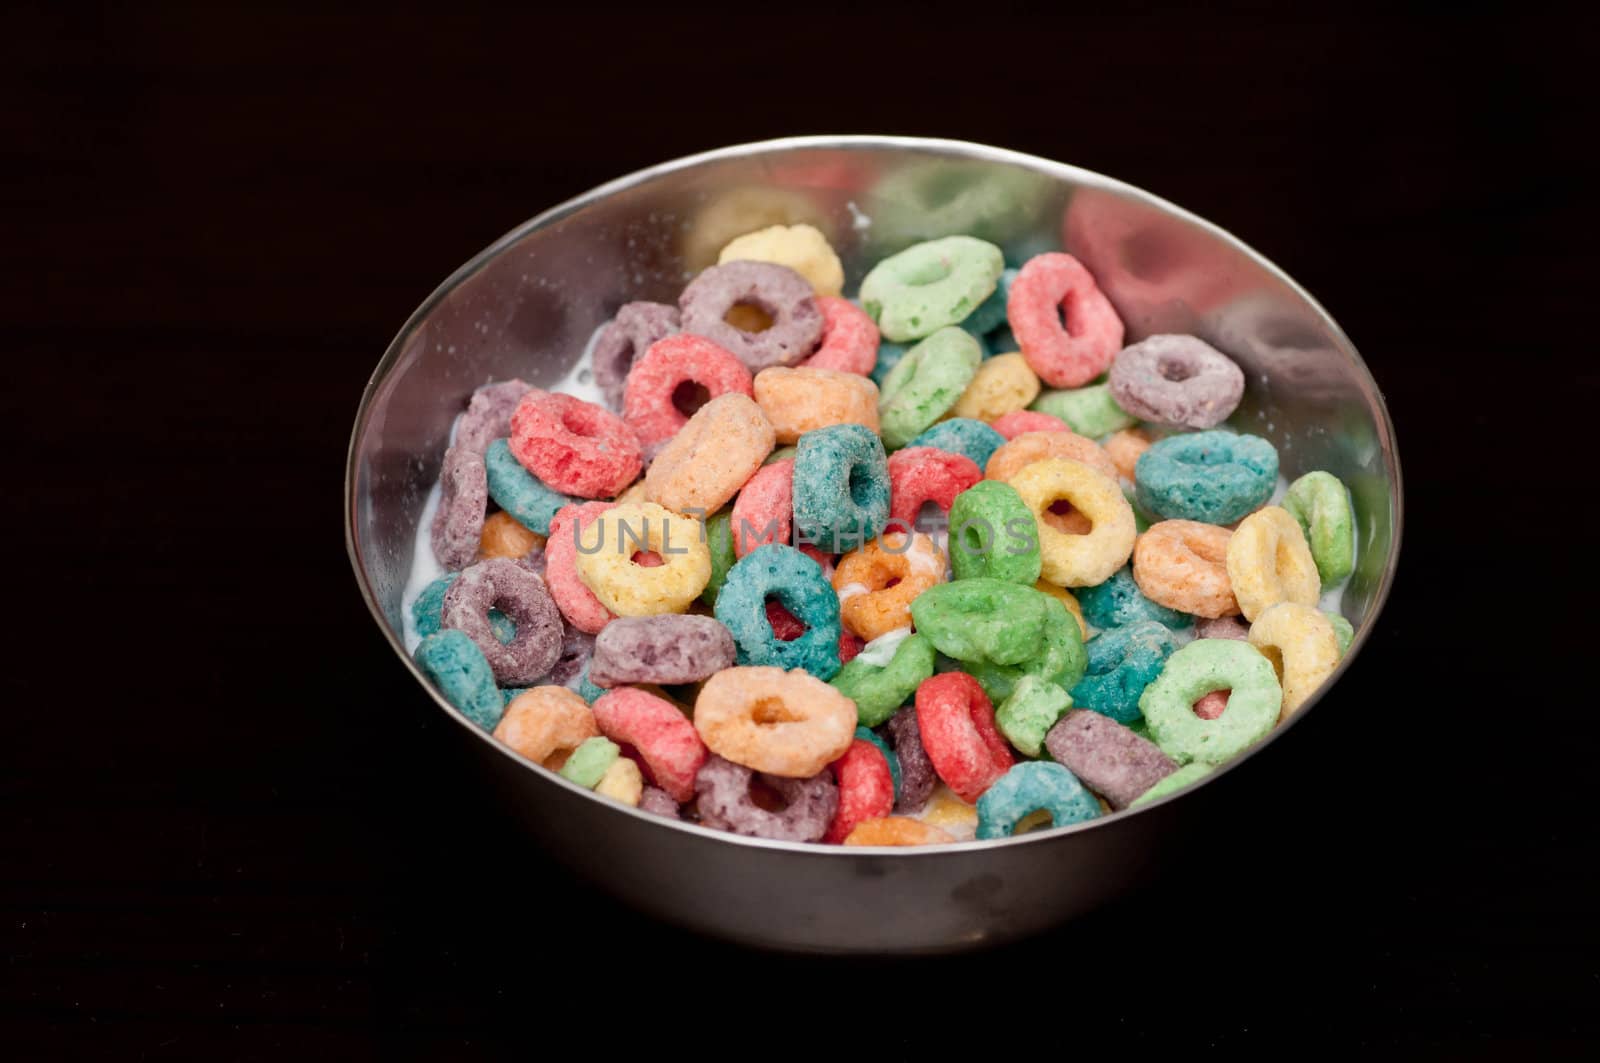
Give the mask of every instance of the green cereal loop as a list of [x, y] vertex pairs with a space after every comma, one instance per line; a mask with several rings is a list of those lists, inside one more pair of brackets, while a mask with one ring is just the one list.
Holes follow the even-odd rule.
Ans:
[[910, 607], [916, 631], [928, 638], [939, 652], [970, 665], [981, 661], [1012, 666], [1032, 660], [1041, 652], [1048, 596], [1029, 587], [990, 578], [975, 578], [932, 586], [913, 599]]
[[979, 661], [966, 663], [962, 668], [977, 679], [992, 703], [999, 703], [1011, 695], [1019, 682], [1028, 675], [1048, 680], [1069, 689], [1081, 680], [1087, 668], [1087, 655], [1078, 623], [1060, 600], [1050, 595], [1033, 591], [1045, 600], [1045, 618], [1040, 651], [1036, 656], [1021, 665], [1011, 666]]
[[1014, 747], [1031, 757], [1039, 757], [1046, 733], [1073, 704], [1070, 695], [1058, 685], [1034, 675], [1027, 675], [1018, 680], [1013, 691], [996, 710], [995, 722], [999, 730]]
[[1030, 408], [1056, 417], [1064, 421], [1076, 433], [1092, 439], [1098, 439], [1115, 431], [1135, 425], [1138, 420], [1119, 408], [1112, 397], [1108, 384], [1101, 383], [1074, 389], [1058, 390], [1047, 390], [1041, 393]]
[[982, 360], [981, 350], [976, 340], [961, 329], [951, 327], [940, 330], [910, 349], [884, 380], [879, 399], [881, 434], [886, 448], [901, 448], [936, 422], [959, 398], [973, 378]]
[[731, 509], [724, 509], [706, 520], [704, 526], [711, 559], [711, 576], [700, 596], [705, 605], [714, 607], [719, 593], [726, 580], [729, 571], [737, 559], [734, 549], [731, 531]]
[[909, 700], [922, 681], [930, 677], [934, 670], [935, 647], [925, 635], [913, 634], [905, 639], [896, 649], [888, 665], [876, 666], [862, 660], [858, 657], [845, 664], [829, 683], [856, 703], [859, 725], [873, 728], [884, 722]]
[[560, 770], [559, 775], [587, 789], [593, 789], [620, 754], [619, 746], [607, 738], [596, 736], [586, 740], [575, 749]]
[[952, 236], [917, 244], [880, 261], [864, 278], [859, 289], [862, 309], [876, 322], [883, 337], [893, 342], [916, 340], [961, 322], [994, 293], [1004, 267], [1003, 254], [997, 246], [969, 236]]
[[1323, 587], [1337, 584], [1349, 576], [1353, 568], [1355, 548], [1354, 539], [1354, 517], [1349, 494], [1342, 482], [1326, 471], [1314, 471], [1302, 475], [1290, 485], [1281, 505], [1300, 525], [1305, 535]]
[[1340, 657], [1344, 656], [1353, 640], [1354, 628], [1350, 621], [1340, 614], [1331, 610], [1323, 610], [1323, 615], [1328, 618], [1336, 636]]
[[[950, 508], [948, 546], [955, 580], [991, 578], [1032, 587], [1041, 576], [1041, 558], [1035, 517], [1013, 487], [1001, 481], [984, 480], [956, 496]], [[1026, 542], [1031, 548], [1021, 549]]]
[[[1161, 674], [1145, 689], [1138, 704], [1149, 726], [1151, 737], [1163, 751], [1183, 765], [1194, 760], [1217, 765], [1232, 758], [1266, 735], [1276, 723], [1282, 706], [1282, 691], [1271, 663], [1248, 642], [1229, 639], [1199, 639], [1181, 648], [1169, 658]], [[1205, 694], [1224, 688], [1232, 691], [1222, 715], [1210, 721], [1194, 714], [1193, 703]]]
[[1213, 765], [1196, 761], [1183, 766], [1159, 780], [1149, 789], [1130, 803], [1129, 807], [1135, 807], [1153, 801], [1197, 782], [1215, 770]]
[[787, 445], [773, 450], [763, 462], [763, 466], [772, 464], [787, 459], [795, 458], [797, 451], [796, 445]]

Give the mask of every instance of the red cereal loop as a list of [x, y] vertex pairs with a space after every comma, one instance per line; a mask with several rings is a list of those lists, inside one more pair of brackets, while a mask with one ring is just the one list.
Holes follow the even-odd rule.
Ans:
[[792, 488], [794, 459], [783, 459], [761, 468], [741, 489], [732, 509], [730, 526], [735, 554], [740, 557], [762, 545], [770, 543], [790, 544], [792, 528]]
[[1019, 410], [1004, 415], [991, 422], [991, 426], [1008, 441], [1029, 432], [1071, 431], [1070, 426], [1060, 419], [1051, 415], [1029, 410]]
[[[582, 631], [595, 634], [616, 618], [581, 580], [576, 569], [577, 539], [587, 525], [603, 513], [615, 507], [615, 503], [596, 501], [564, 506], [553, 516], [545, 551], [545, 581], [559, 610], [570, 624]], [[592, 538], [586, 541], [591, 548], [594, 544]]]
[[1046, 384], [1056, 388], [1082, 386], [1107, 369], [1122, 346], [1124, 325], [1090, 273], [1075, 257], [1057, 252], [1037, 255], [1022, 266], [1010, 289], [1007, 305], [1008, 322], [1028, 364]]
[[594, 702], [592, 707], [596, 724], [603, 735], [615, 742], [632, 746], [644, 761], [658, 786], [680, 803], [693, 799], [695, 777], [707, 758], [708, 752], [692, 722], [671, 703], [637, 688], [623, 687], [604, 694]]
[[687, 382], [705, 388], [707, 401], [735, 391], [753, 397], [753, 379], [749, 370], [731, 352], [699, 335], [678, 333], [654, 342], [633, 365], [626, 378], [623, 401], [623, 417], [636, 433], [646, 450], [652, 452], [674, 436], [687, 423], [688, 417], [676, 407], [674, 397], [678, 388]]
[[917, 687], [914, 701], [921, 740], [936, 773], [962, 800], [973, 803], [1014, 764], [1013, 755], [995, 726], [993, 706], [976, 679], [963, 672], [947, 672], [930, 677]]
[[924, 503], [933, 500], [947, 515], [955, 496], [982, 480], [984, 474], [970, 458], [936, 448], [918, 446], [895, 451], [887, 460], [891, 492], [890, 519], [904, 521], [907, 527], [913, 526]]
[[509, 448], [520, 464], [551, 489], [584, 498], [612, 497], [638, 478], [643, 456], [639, 438], [620, 418], [601, 407], [567, 395], [530, 390], [512, 414]]
[[815, 301], [823, 316], [823, 330], [819, 348], [799, 366], [869, 375], [876, 364], [880, 339], [879, 330], [869, 315], [846, 299], [835, 296], [818, 296]]
[[840, 647], [840, 654], [841, 664], [847, 663], [855, 658], [865, 648], [865, 641], [858, 636], [846, 630], [841, 632]]
[[840, 758], [831, 765], [838, 783], [839, 797], [837, 810], [822, 840], [826, 843], [840, 844], [862, 820], [882, 818], [893, 812], [894, 796], [893, 779], [886, 759], [881, 751], [870, 742], [857, 738]]

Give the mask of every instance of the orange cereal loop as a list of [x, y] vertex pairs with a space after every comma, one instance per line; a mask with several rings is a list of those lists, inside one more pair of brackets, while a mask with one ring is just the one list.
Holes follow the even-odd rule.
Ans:
[[1115, 482], [1118, 477], [1117, 468], [1105, 451], [1090, 439], [1069, 431], [1023, 433], [999, 447], [989, 459], [985, 471], [986, 479], [1010, 482], [1016, 473], [1028, 465], [1051, 458], [1063, 458], [1080, 462], [1111, 478]]
[[1074, 595], [1064, 588], [1040, 579], [1035, 585], [1035, 589], [1058, 599], [1075, 618], [1080, 629], [1081, 636], [1086, 641], [1089, 637], [1089, 629], [1082, 612], [1080, 604]]
[[989, 423], [1009, 413], [1025, 409], [1038, 395], [1041, 386], [1038, 378], [1019, 352], [994, 356], [981, 363], [977, 372], [947, 416], [974, 419]]
[[1132, 481], [1135, 477], [1135, 467], [1139, 457], [1151, 446], [1152, 442], [1145, 430], [1134, 428], [1120, 430], [1112, 434], [1103, 445], [1103, 449], [1110, 458], [1122, 478]]
[[945, 557], [928, 534], [915, 533], [907, 546], [904, 532], [888, 532], [864, 546], [841, 557], [835, 568], [832, 583], [839, 596], [842, 623], [849, 631], [869, 642], [893, 630], [911, 625], [910, 603], [922, 592], [945, 580]]
[[646, 499], [676, 512], [712, 514], [726, 504], [761, 466], [776, 443], [772, 425], [752, 398], [736, 392], [717, 396], [698, 410], [658, 454], [645, 475]]
[[494, 737], [527, 759], [553, 770], [559, 770], [573, 750], [590, 738], [596, 737], [599, 733], [592, 711], [582, 697], [565, 687], [541, 686], [527, 690], [513, 699], [493, 732]]
[[693, 714], [694, 725], [706, 747], [719, 756], [754, 771], [790, 778], [812, 778], [845, 753], [853, 741], [858, 715], [855, 703], [835, 688], [800, 669], [787, 670], [766, 666], [739, 666], [720, 671], [707, 680], [697, 696]]
[[481, 558], [504, 558], [519, 559], [528, 555], [531, 551], [544, 545], [546, 541], [545, 537], [525, 527], [503, 510], [489, 516], [485, 521], [481, 532], [479, 552]]
[[1132, 558], [1133, 577], [1142, 594], [1158, 605], [1210, 619], [1239, 614], [1239, 610], [1226, 565], [1228, 545], [1233, 533], [1226, 528], [1188, 520], [1166, 520], [1154, 524], [1137, 538]]
[[937, 827], [909, 817], [889, 816], [861, 821], [842, 842], [848, 846], [911, 846], [952, 843], [956, 840], [951, 834]]
[[754, 378], [754, 398], [774, 429], [777, 443], [796, 443], [804, 433], [842, 423], [859, 423], [875, 433], [879, 431], [878, 386], [866, 376], [827, 369], [772, 367], [761, 371]]

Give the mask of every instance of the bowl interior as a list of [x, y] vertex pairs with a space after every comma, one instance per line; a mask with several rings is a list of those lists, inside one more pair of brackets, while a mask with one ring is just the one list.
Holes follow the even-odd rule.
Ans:
[[736, 235], [771, 224], [807, 222], [823, 230], [844, 261], [849, 292], [877, 259], [921, 240], [952, 234], [973, 234], [1000, 244], [1013, 264], [1041, 251], [1066, 250], [1086, 263], [1127, 324], [1129, 342], [1160, 331], [1196, 333], [1234, 358], [1247, 372], [1246, 398], [1229, 423], [1273, 441], [1287, 477], [1325, 468], [1351, 487], [1357, 518], [1360, 560], [1344, 592], [1344, 612], [1357, 628], [1356, 652], [1386, 592], [1399, 544], [1400, 479], [1391, 426], [1376, 386], [1348, 339], [1313, 299], [1269, 263], [1218, 228], [1135, 188], [1073, 167], [977, 145], [891, 138], [804, 138], [731, 148], [667, 164], [611, 183], [535, 218], [497, 241], [438, 288], [399, 333], [371, 379], [352, 438], [347, 479], [348, 539], [359, 582], [397, 651], [403, 655], [401, 607], [419, 516], [434, 481], [453, 419], [477, 385], [514, 376], [551, 387], [574, 367], [592, 334], [624, 302], [640, 299], [674, 302], [684, 283]]

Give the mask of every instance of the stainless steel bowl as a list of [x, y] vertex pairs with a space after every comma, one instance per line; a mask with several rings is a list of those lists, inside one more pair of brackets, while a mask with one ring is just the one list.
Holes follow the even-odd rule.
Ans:
[[382, 356], [361, 400], [347, 457], [346, 541], [360, 591], [399, 659], [454, 726], [447, 727], [535, 840], [620, 898], [667, 920], [734, 940], [798, 950], [884, 952], [940, 951], [1012, 939], [1092, 909], [1159, 867], [1204, 791], [1270, 746], [1315, 706], [1315, 697], [1286, 726], [1200, 787], [1139, 809], [1072, 827], [1005, 840], [913, 850], [816, 847], [748, 839], [643, 814], [595, 796], [527, 762], [466, 720], [427, 684], [402, 647], [401, 601], [420, 511], [438, 469], [450, 425], [474, 386], [512, 376], [551, 385], [573, 366], [593, 330], [629, 299], [674, 300], [685, 281], [735, 235], [769, 224], [805, 221], [820, 227], [840, 252], [852, 287], [872, 261], [919, 240], [963, 232], [999, 242], [1011, 260], [1063, 247], [1086, 263], [1124, 317], [1131, 341], [1155, 332], [1189, 332], [1206, 338], [1245, 367], [1249, 387], [1233, 423], [1275, 442], [1288, 475], [1326, 468], [1350, 485], [1358, 516], [1359, 562], [1344, 599], [1357, 633], [1340, 671], [1360, 652], [1389, 590], [1400, 542], [1401, 482], [1392, 426], [1382, 398], [1359, 355], [1329, 315], [1285, 274], [1226, 232], [1146, 192], [1071, 166], [971, 143], [894, 137], [806, 137], [743, 145], [677, 160], [614, 181], [528, 220], [460, 268], [422, 303]]

